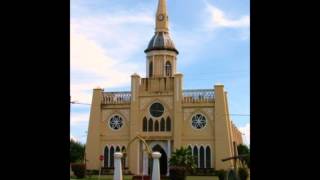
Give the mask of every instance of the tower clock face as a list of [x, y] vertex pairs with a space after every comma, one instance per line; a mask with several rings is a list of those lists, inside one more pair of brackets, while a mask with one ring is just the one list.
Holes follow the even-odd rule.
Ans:
[[164, 16], [165, 15], [161, 14], [158, 16], [158, 20], [162, 21], [163, 19], [164, 21]]
[[155, 104], [152, 104], [149, 110], [151, 115], [154, 117], [158, 117], [162, 116], [163, 112], [164, 112], [164, 108], [162, 104], [158, 103], [153, 103]]

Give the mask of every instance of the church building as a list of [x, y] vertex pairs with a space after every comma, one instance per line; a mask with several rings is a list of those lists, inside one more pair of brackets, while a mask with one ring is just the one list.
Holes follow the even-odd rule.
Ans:
[[[196, 168], [213, 168], [217, 170], [233, 168], [233, 161], [221, 161], [234, 155], [234, 144], [242, 144], [242, 137], [240, 132], [232, 122], [229, 115], [227, 93], [221, 83], [205, 89], [183, 89], [183, 74], [177, 72], [178, 51], [169, 33], [169, 21], [166, 0], [159, 0], [155, 19], [156, 23], [155, 32], [144, 52], [146, 56], [146, 77], [141, 77], [137, 74], [131, 75], [131, 91], [125, 92], [109, 92], [99, 88], [94, 89], [92, 100], [86, 147], [86, 167], [90, 170], [97, 170], [101, 168], [114, 168], [114, 152], [121, 151], [128, 151], [122, 165], [132, 173], [138, 175], [149, 175], [150, 163], [143, 142], [138, 140], [133, 141], [128, 149], [128, 143], [137, 136], [142, 137], [152, 150], [162, 153], [160, 160], [160, 170], [162, 175], [169, 175], [169, 160], [173, 151], [181, 147], [186, 147], [190, 149], [195, 157]], [[99, 158], [102, 154], [104, 158], [101, 162]]]

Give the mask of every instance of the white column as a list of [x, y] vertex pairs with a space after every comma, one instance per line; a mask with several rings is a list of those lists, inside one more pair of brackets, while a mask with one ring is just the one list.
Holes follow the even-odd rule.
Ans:
[[168, 149], [167, 153], [168, 151], [168, 157], [167, 155], [168, 159], [167, 170], [167, 176], [171, 175], [169, 173], [170, 168], [169, 170], [169, 160], [171, 157], [171, 140], [168, 140], [168, 147], [167, 145]]
[[160, 180], [160, 171], [159, 158], [161, 157], [161, 153], [157, 152], [153, 152], [152, 154], [153, 162], [152, 179], [153, 180]]
[[143, 155], [143, 175], [148, 175], [148, 156], [146, 152], [144, 152]]
[[113, 180], [123, 180], [122, 173], [121, 159], [123, 155], [121, 152], [116, 152], [114, 155], [114, 166], [115, 164], [114, 176]]

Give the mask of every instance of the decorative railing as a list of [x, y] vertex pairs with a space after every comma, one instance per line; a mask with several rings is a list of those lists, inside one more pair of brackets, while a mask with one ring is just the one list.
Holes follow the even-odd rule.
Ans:
[[214, 89], [195, 89], [191, 90], [183, 90], [183, 102], [186, 103], [195, 103], [210, 102], [214, 102]]
[[131, 99], [131, 92], [127, 91], [125, 92], [104, 92], [102, 103], [103, 104], [126, 104], [130, 103]]

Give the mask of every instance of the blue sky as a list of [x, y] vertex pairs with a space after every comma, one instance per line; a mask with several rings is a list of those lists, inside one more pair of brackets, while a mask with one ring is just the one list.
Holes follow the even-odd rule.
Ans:
[[[249, 65], [250, 59], [250, 41], [249, 0], [167, 0], [169, 15], [171, 37], [180, 53], [178, 57], [178, 71], [184, 74], [184, 89], [213, 88], [214, 84], [221, 83], [225, 85], [225, 89], [228, 93], [230, 114], [250, 114], [250, 77]], [[130, 90], [130, 74], [137, 73], [145, 77], [145, 56], [144, 51], [153, 35], [154, 31], [154, 16], [156, 11], [158, 0], [71, 0], [71, 94], [72, 100], [84, 103], [91, 103], [92, 89], [99, 86], [108, 91], [118, 91]], [[90, 106], [71, 104], [71, 137], [85, 143], [88, 124]], [[231, 118], [244, 134], [245, 142], [249, 144], [250, 116], [232, 116]]]

